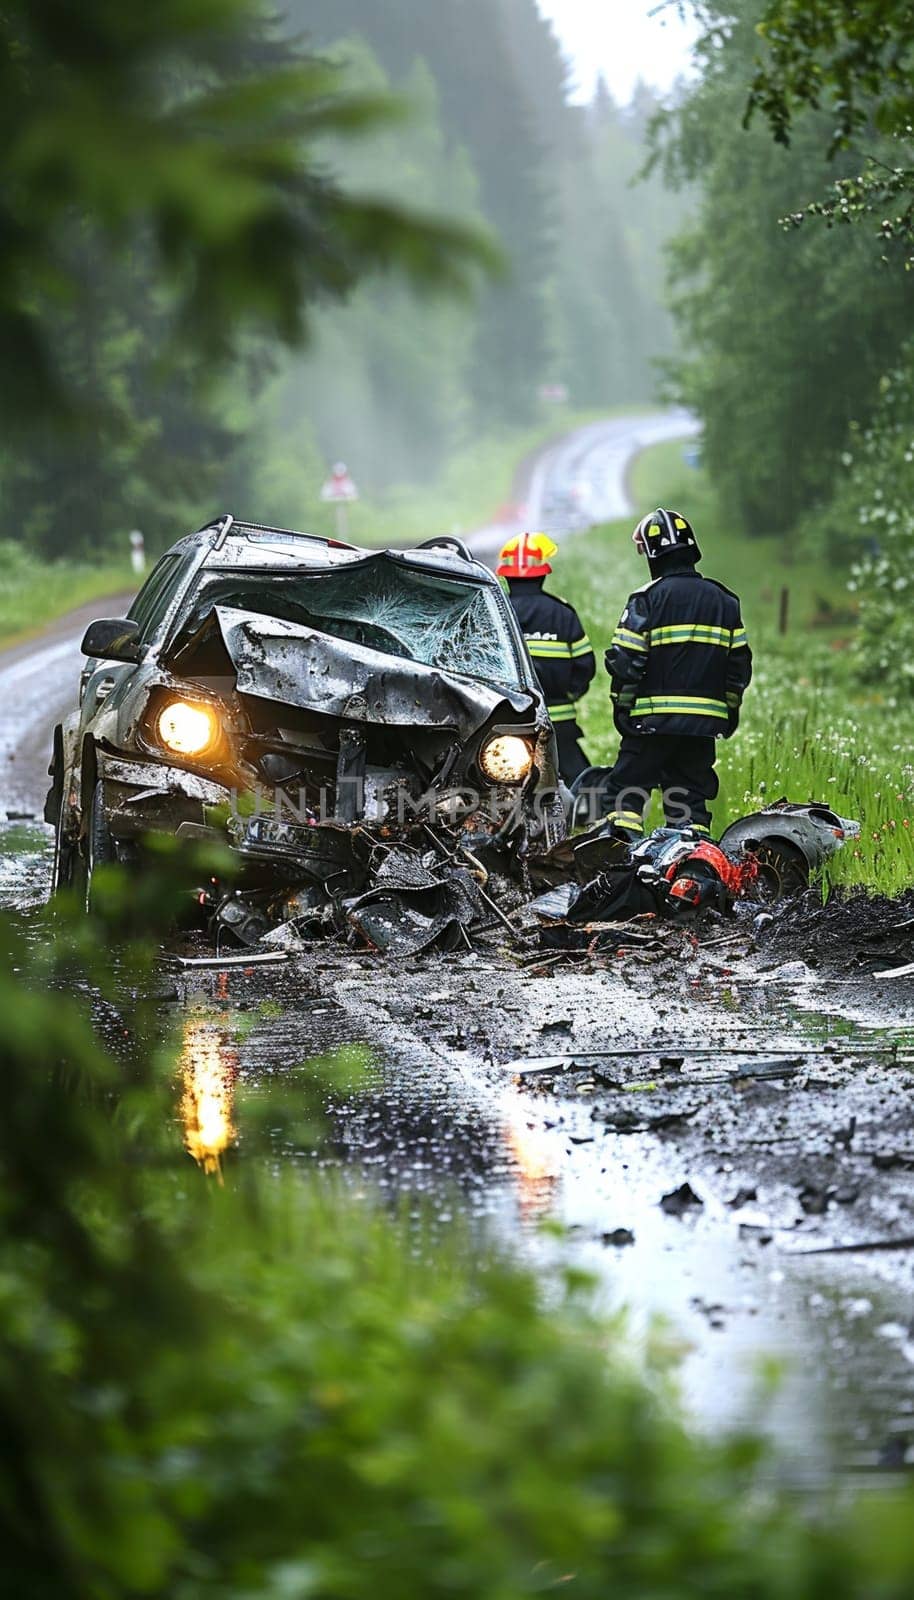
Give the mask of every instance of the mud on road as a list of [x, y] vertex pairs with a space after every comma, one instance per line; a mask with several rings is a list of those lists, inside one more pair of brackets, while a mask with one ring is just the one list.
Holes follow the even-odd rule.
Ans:
[[[863, 1471], [903, 1465], [914, 1420], [914, 1331], [911, 1326], [914, 1213], [914, 990], [881, 997], [869, 981], [816, 972], [743, 934], [702, 951], [672, 935], [669, 956], [648, 966], [636, 956], [544, 972], [523, 971], [505, 951], [394, 964], [327, 950], [273, 975], [215, 972], [179, 977], [176, 1003], [186, 1017], [262, 1005], [265, 988], [282, 1009], [239, 1042], [224, 1034], [242, 1086], [295, 1071], [307, 1055], [355, 1040], [367, 1046], [379, 1076], [367, 1093], [328, 1099], [329, 1135], [315, 1158], [412, 1205], [421, 1201], [446, 1225], [457, 1207], [548, 1272], [570, 1262], [593, 1273], [605, 1306], [628, 1306], [633, 1335], [643, 1340], [655, 1315], [667, 1317], [688, 1405], [710, 1426], [754, 1419], [778, 1440], [787, 1469], [804, 1478], [818, 1475], [833, 1458]], [[783, 1368], [776, 1396], [763, 1398], [760, 1366], [773, 1357]], [[540, 1231], [546, 1217], [564, 1224], [562, 1243]]]

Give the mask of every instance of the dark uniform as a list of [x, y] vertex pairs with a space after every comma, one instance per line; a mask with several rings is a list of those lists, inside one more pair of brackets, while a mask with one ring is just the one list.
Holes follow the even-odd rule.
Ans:
[[574, 608], [562, 599], [544, 592], [542, 578], [508, 579], [509, 597], [518, 619], [539, 681], [547, 701], [548, 712], [555, 728], [561, 777], [569, 784], [589, 767], [580, 744], [581, 730], [576, 718], [576, 703], [585, 693], [595, 674], [596, 664], [592, 647]]
[[709, 802], [717, 796], [718, 780], [714, 768], [717, 737], [729, 737], [737, 727], [742, 696], [751, 679], [752, 658], [737, 596], [720, 584], [697, 573], [691, 561], [671, 555], [664, 561], [662, 574], [631, 596], [606, 655], [616, 726], [622, 736], [618, 759], [613, 769], [589, 769], [575, 786], [576, 792], [590, 799], [619, 831], [635, 838], [643, 833], [643, 814], [652, 790], [662, 790], [667, 824], [710, 832]]

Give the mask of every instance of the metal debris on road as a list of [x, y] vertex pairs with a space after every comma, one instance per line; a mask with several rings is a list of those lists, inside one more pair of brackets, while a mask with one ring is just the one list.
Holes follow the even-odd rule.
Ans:
[[688, 1182], [684, 1182], [675, 1190], [664, 1195], [659, 1202], [661, 1209], [667, 1214], [677, 1217], [681, 1217], [691, 1210], [703, 1209], [704, 1205], [703, 1199], [696, 1193]]

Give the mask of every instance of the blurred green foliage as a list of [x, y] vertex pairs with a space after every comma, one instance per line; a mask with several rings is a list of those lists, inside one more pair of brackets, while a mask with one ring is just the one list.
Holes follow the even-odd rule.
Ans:
[[0, 540], [0, 646], [61, 615], [86, 602], [102, 596], [125, 596], [135, 589], [137, 581], [130, 568], [124, 550], [120, 563], [114, 558], [106, 566], [96, 561], [50, 563], [16, 540], [9, 538]]
[[90, 229], [94, 270], [145, 246], [156, 282], [175, 286], [181, 337], [219, 355], [248, 320], [287, 340], [302, 336], [307, 305], [318, 295], [344, 293], [366, 271], [393, 264], [423, 284], [436, 279], [466, 285], [468, 269], [487, 257], [480, 238], [445, 222], [418, 221], [404, 210], [343, 193], [323, 172], [315, 146], [328, 136], [362, 135], [394, 113], [387, 99], [347, 94], [334, 71], [283, 42], [258, 0], [165, 0], [153, 7], [124, 7], [88, 0], [75, 9], [56, 0], [12, 0], [0, 18], [3, 145], [0, 224], [6, 242], [0, 279], [0, 353], [19, 383], [4, 396], [15, 417], [32, 403], [43, 412], [60, 378], [44, 319], [44, 298], [76, 300], [87, 285], [67, 247]]
[[482, 230], [449, 217], [439, 200], [423, 212], [407, 201], [346, 189], [332, 176], [328, 145], [371, 136], [403, 113], [388, 94], [350, 90], [338, 72], [281, 35], [261, 0], [170, 0], [159, 6], [124, 7], [93, 0], [74, 8], [48, 0], [14, 2], [0, 15], [0, 224], [5, 244], [0, 270], [0, 352], [8, 378], [1, 400], [7, 426], [0, 466], [8, 533], [53, 554], [98, 550], [137, 524], [160, 544], [213, 509], [214, 491], [256, 456], [250, 400], [271, 365], [273, 342], [302, 343], [316, 303], [345, 297], [368, 273], [393, 271], [416, 288], [466, 292], [499, 262], [496, 248]]
[[695, 185], [700, 196], [691, 225], [675, 241], [670, 272], [685, 355], [672, 367], [677, 393], [702, 414], [705, 460], [728, 505], [730, 518], [745, 531], [762, 533], [792, 528], [800, 517], [828, 499], [851, 423], [866, 425], [878, 402], [882, 375], [895, 362], [900, 331], [909, 321], [910, 284], [905, 275], [879, 271], [870, 240], [860, 230], [784, 232], [779, 219], [797, 210], [828, 181], [854, 172], [856, 159], [846, 151], [826, 158], [828, 116], [811, 113], [798, 127], [788, 150], [774, 143], [760, 121], [741, 131], [742, 110], [759, 43], [756, 26], [763, 13], [763, 0], [724, 0], [702, 7], [710, 28], [698, 47], [699, 77], [656, 130], [657, 148], [670, 181]]
[[[861, 1508], [802, 1510], [760, 1475], [759, 1449], [747, 1439], [717, 1445], [691, 1438], [677, 1420], [663, 1371], [640, 1377], [620, 1357], [617, 1327], [596, 1322], [575, 1294], [546, 1310], [533, 1280], [460, 1234], [432, 1243], [365, 1195], [359, 1199], [318, 1174], [226, 1158], [222, 1185], [193, 1169], [175, 1119], [183, 1064], [161, 1039], [161, 1018], [130, 997], [149, 988], [152, 948], [120, 948], [117, 976], [110, 974], [111, 933], [101, 922], [63, 923], [55, 946], [37, 947], [3, 923], [4, 1114], [0, 1121], [0, 1406], [5, 1446], [0, 1472], [0, 1514], [7, 1592], [37, 1600], [127, 1600], [128, 1596], [359, 1600], [408, 1595], [518, 1598], [568, 1586], [582, 1596], [718, 1597], [722, 1600], [902, 1600], [914, 1579], [909, 1495], [869, 1495]], [[152, 935], [167, 922], [173, 875], [164, 856], [150, 888], [137, 885]], [[107, 1049], [88, 1019], [92, 1004], [115, 1042]], [[80, 972], [84, 1000], [64, 994]]]
[[[909, 271], [914, 265], [914, 11], [908, 0], [869, 0], [853, 5], [834, 0], [770, 0], [757, 27], [762, 44], [753, 74], [745, 119], [748, 123], [757, 112], [765, 119], [778, 143], [790, 145], [797, 115], [811, 108], [828, 110], [830, 122], [828, 145], [830, 154], [843, 147], [853, 151], [857, 166], [854, 176], [831, 183], [823, 198], [812, 201], [788, 220], [796, 226], [809, 217], [824, 218], [827, 227], [873, 219], [886, 263], [901, 258]], [[885, 149], [873, 150], [874, 134]]]
[[[892, 716], [881, 737], [866, 730], [867, 753], [899, 733], [895, 705], [910, 689], [914, 641], [907, 598], [914, 536], [909, 512], [914, 436], [914, 393], [909, 374], [910, 279], [889, 267], [914, 263], [914, 183], [912, 157], [914, 10], [906, 0], [869, 0], [854, 6], [835, 0], [703, 0], [698, 9], [707, 30], [699, 46], [700, 78], [680, 107], [656, 127], [656, 146], [673, 181], [699, 183], [703, 199], [697, 225], [676, 241], [671, 268], [686, 356], [674, 371], [679, 391], [700, 410], [705, 424], [705, 460], [737, 527], [756, 535], [790, 530], [789, 556], [816, 560], [848, 581], [850, 603], [859, 610], [860, 624], [839, 674], [855, 692], [883, 693]], [[797, 225], [810, 215], [825, 219], [828, 230], [777, 231], [776, 218]], [[868, 231], [850, 224], [874, 217], [880, 242], [878, 256]], [[750, 86], [744, 133], [738, 132], [740, 104]]]
[[[3, 13], [10, 59], [29, 63], [6, 98], [10, 138], [0, 162], [0, 187], [22, 247], [0, 275], [0, 349], [7, 306], [7, 343], [26, 388], [10, 384], [0, 480], [9, 536], [54, 557], [107, 552], [137, 526], [155, 552], [220, 509], [309, 528], [326, 521], [318, 496], [329, 463], [342, 456], [351, 467], [369, 511], [392, 509], [418, 488], [449, 528], [472, 500], [488, 516], [494, 502], [467, 478], [455, 491], [453, 464], [563, 415], [538, 398], [543, 382], [565, 384], [573, 408], [647, 400], [655, 387], [651, 359], [672, 349], [672, 322], [660, 308], [661, 247], [689, 200], [664, 194], [659, 178], [633, 188], [656, 98], [642, 88], [629, 108], [616, 108], [604, 89], [591, 108], [568, 104], [565, 62], [533, 0], [468, 0], [459, 7], [404, 0], [382, 7], [360, 0], [292, 6], [274, 23], [258, 0], [185, 0], [129, 18], [101, 3], [61, 10], [42, 1]], [[474, 292], [419, 296], [426, 287]], [[59, 99], [43, 93], [47, 81], [61, 84]]]

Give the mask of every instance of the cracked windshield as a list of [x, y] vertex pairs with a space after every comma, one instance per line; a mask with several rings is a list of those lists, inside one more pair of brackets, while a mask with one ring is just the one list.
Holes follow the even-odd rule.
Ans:
[[0, 1141], [4, 1591], [26, 1600], [516, 1600], [553, 1590], [626, 1600], [909, 1600], [914, 1590], [914, 487], [914, 19], [910, 0], [189, 0], [144, 7], [10, 0], [3, 9], [0, 339], [13, 380], [0, 391], [0, 914], [5, 1065]]

